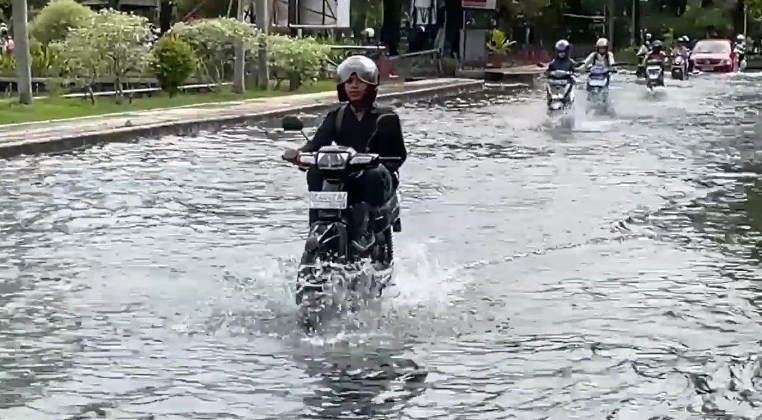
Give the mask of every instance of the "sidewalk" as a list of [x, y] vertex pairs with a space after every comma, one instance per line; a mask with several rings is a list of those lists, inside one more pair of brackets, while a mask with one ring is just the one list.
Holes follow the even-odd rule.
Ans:
[[[287, 114], [313, 111], [336, 105], [336, 92], [322, 92], [318, 93], [254, 99], [245, 101], [213, 103], [191, 106], [114, 114], [91, 117], [4, 125], [0, 126], [0, 157], [7, 157], [23, 154], [40, 153], [77, 148], [90, 144], [117, 141], [128, 141], [143, 137], [155, 137], [172, 134], [186, 134], [203, 130], [217, 130], [227, 126], [247, 123], [267, 118], [277, 118]], [[449, 96], [483, 90], [483, 81], [447, 78], [427, 80], [382, 86], [379, 101], [400, 100], [434, 96]]]

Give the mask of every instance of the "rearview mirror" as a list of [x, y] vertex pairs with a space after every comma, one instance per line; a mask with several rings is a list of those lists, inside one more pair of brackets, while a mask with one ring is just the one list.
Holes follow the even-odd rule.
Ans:
[[301, 120], [297, 117], [293, 116], [285, 116], [282, 120], [282, 127], [284, 131], [300, 131], [305, 127]]

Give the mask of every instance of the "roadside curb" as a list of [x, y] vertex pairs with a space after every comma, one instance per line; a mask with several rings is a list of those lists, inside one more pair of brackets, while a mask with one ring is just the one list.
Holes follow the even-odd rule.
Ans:
[[[85, 133], [68, 134], [64, 133], [59, 136], [45, 136], [4, 143], [0, 142], [0, 158], [8, 158], [24, 154], [35, 154], [59, 152], [81, 148], [86, 146], [110, 142], [128, 142], [149, 137], [159, 137], [169, 135], [195, 135], [200, 131], [218, 131], [224, 128], [269, 119], [278, 118], [286, 115], [317, 111], [336, 106], [335, 100], [318, 100], [314, 103], [273, 109], [249, 114], [231, 115], [223, 115], [197, 119], [172, 121], [134, 126], [127, 126]], [[462, 80], [450, 84], [416, 88], [400, 92], [381, 93], [378, 97], [379, 101], [384, 102], [454, 96], [460, 94], [466, 94], [484, 90], [484, 82], [475, 80]]]

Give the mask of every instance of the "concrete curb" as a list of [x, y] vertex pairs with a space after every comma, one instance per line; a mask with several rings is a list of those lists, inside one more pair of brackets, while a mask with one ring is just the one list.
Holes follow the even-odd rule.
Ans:
[[[92, 132], [39, 137], [4, 143], [0, 142], [0, 158], [7, 158], [27, 154], [56, 153], [108, 142], [128, 142], [147, 137], [158, 137], [168, 135], [194, 135], [201, 131], [217, 131], [223, 128], [268, 119], [278, 118], [286, 115], [312, 112], [336, 106], [336, 101], [319, 100], [316, 103], [280, 108], [242, 115], [225, 115], [189, 120], [183, 120], [114, 128]], [[476, 80], [465, 80], [449, 84], [426, 87], [399, 92], [381, 93], [378, 98], [380, 102], [454, 96], [460, 94], [466, 94], [484, 90], [484, 82]]]

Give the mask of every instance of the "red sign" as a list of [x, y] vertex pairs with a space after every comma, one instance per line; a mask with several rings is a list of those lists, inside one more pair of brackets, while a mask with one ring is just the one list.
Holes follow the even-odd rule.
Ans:
[[477, 9], [496, 10], [496, 0], [462, 0], [462, 7], [464, 8]]

